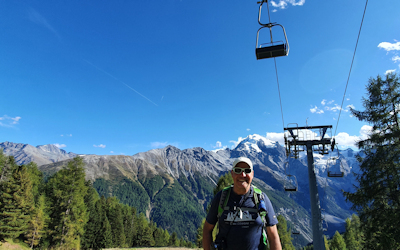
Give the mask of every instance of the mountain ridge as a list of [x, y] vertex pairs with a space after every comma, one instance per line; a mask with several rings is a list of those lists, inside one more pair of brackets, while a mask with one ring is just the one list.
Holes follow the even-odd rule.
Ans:
[[[186, 197], [192, 209], [188, 214], [198, 211], [199, 215], [193, 217], [194, 223], [199, 223], [199, 217], [204, 216], [206, 208], [212, 197], [212, 186], [215, 186], [220, 176], [228, 172], [234, 159], [240, 156], [245, 156], [252, 160], [255, 172], [254, 182], [261, 186], [266, 193], [270, 196], [277, 212], [284, 214], [291, 225], [300, 231], [306, 241], [310, 241], [311, 232], [307, 161], [305, 155], [300, 154], [300, 159], [286, 159], [285, 148], [278, 143], [267, 139], [259, 135], [254, 134], [242, 139], [235, 148], [210, 151], [198, 147], [181, 150], [173, 146], [141, 152], [131, 156], [121, 155], [81, 155], [85, 163], [86, 178], [99, 185], [105, 185], [104, 194], [108, 195], [121, 188], [112, 188], [119, 182], [125, 182], [144, 197], [142, 201], [149, 205], [138, 204], [149, 218], [157, 218], [160, 225], [167, 225], [174, 222], [172, 218], [168, 221], [163, 220], [160, 210], [164, 202], [168, 202], [166, 188], [174, 186], [174, 191]], [[343, 220], [351, 215], [350, 207], [341, 194], [341, 190], [350, 190], [355, 179], [351, 172], [358, 171], [358, 164], [355, 159], [355, 153], [351, 150], [345, 150], [340, 155], [336, 167], [342, 168], [345, 173], [345, 178], [329, 179], [325, 177], [328, 170], [327, 163], [332, 156], [323, 156], [315, 154], [314, 160], [315, 170], [321, 196], [321, 205], [330, 221], [332, 230], [344, 228]], [[55, 155], [64, 154], [63, 160], [40, 165], [40, 170], [50, 175], [63, 167], [67, 161], [78, 154], [67, 153], [49, 146], [45, 147], [36, 147], [42, 157], [54, 150]], [[283, 190], [287, 181], [286, 170], [297, 177], [298, 187], [298, 192], [288, 193]], [[4, 145], [11, 145], [16, 149], [28, 148], [27, 144], [18, 145], [1, 143], [0, 148]], [[4, 153], [10, 152], [18, 155], [17, 150], [6, 149]], [[293, 218], [292, 213], [301, 213], [301, 218]], [[201, 204], [204, 212], [199, 212], [196, 204]], [[287, 161], [290, 167], [285, 167]], [[192, 240], [194, 235], [188, 235]], [[329, 234], [334, 234], [327, 229]], [[153, 183], [158, 183], [155, 187]], [[188, 228], [184, 230], [192, 230]]]

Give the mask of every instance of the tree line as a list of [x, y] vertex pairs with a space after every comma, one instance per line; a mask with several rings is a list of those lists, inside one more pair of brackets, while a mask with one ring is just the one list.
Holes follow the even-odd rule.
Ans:
[[149, 221], [143, 213], [137, 213], [136, 208], [122, 203], [115, 197], [100, 197], [90, 182], [85, 180], [84, 164], [82, 158], [77, 157], [68, 162], [67, 166], [50, 177], [45, 181], [42, 173], [38, 169], [36, 164], [32, 162], [26, 165], [17, 165], [13, 156], [5, 156], [1, 150], [0, 155], [0, 240], [11, 239], [27, 243], [31, 248], [44, 249], [95, 249], [119, 247], [158, 246], [156, 247], [175, 246], [193, 247], [194, 243], [178, 237], [176, 232], [170, 233], [157, 225], [154, 221]]

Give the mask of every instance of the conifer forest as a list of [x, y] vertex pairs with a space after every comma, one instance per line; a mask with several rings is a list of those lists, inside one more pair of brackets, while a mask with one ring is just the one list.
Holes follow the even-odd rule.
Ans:
[[13, 239], [26, 243], [30, 248], [45, 249], [91, 249], [141, 247], [156, 247], [175, 246], [193, 247], [194, 243], [178, 237], [176, 232], [170, 233], [148, 220], [143, 213], [137, 213], [136, 208], [123, 204], [115, 197], [100, 197], [89, 181], [85, 181], [84, 162], [78, 156], [68, 163], [67, 167], [59, 171], [45, 181], [42, 174], [34, 163], [18, 166], [15, 162], [14, 157], [4, 155], [1, 151], [0, 156], [0, 240]]

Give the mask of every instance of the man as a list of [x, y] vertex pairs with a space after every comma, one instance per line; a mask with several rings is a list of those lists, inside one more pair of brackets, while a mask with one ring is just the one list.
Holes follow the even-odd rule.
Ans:
[[[203, 246], [204, 250], [210, 250], [212, 243], [212, 232], [218, 220], [219, 223], [219, 231], [216, 241], [224, 249], [232, 250], [236, 249], [245, 250], [251, 250], [266, 249], [262, 242], [263, 221], [259, 214], [255, 198], [256, 198], [255, 188], [250, 185], [254, 176], [253, 166], [251, 160], [245, 157], [240, 157], [233, 162], [233, 166], [231, 173], [234, 183], [225, 206], [222, 213], [218, 214], [218, 207], [220, 207], [220, 203], [222, 191], [216, 194], [211, 206], [204, 225], [203, 234]], [[270, 245], [270, 250], [280, 250], [282, 249], [276, 225], [278, 221], [276, 217], [270, 201], [266, 195], [262, 192], [261, 198], [265, 204], [265, 209], [267, 212], [265, 224], [269, 243]]]

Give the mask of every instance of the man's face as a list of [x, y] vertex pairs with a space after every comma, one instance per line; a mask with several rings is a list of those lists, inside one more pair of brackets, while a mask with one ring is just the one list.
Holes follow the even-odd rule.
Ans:
[[[231, 173], [234, 183], [234, 190], [237, 194], [241, 195], [247, 193], [247, 192], [250, 188], [251, 183], [254, 176], [254, 172], [253, 170], [250, 174], [246, 174], [245, 172], [240, 173], [242, 174], [237, 174], [232, 170], [231, 169]], [[250, 168], [250, 167], [247, 163], [243, 162], [240, 162], [234, 167], [239, 168]]]

